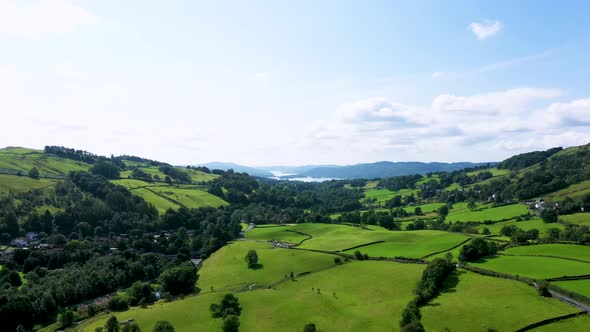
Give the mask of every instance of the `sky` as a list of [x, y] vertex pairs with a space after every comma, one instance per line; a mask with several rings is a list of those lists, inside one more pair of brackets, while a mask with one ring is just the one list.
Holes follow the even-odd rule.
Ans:
[[46, 145], [63, 145], [103, 155], [131, 154], [181, 165], [214, 161], [230, 161], [248, 165], [349, 164], [380, 161], [498, 161], [522, 152], [590, 143], [590, 127], [590, 1], [292, 1], [0, 0], [0, 146], [42, 147]]

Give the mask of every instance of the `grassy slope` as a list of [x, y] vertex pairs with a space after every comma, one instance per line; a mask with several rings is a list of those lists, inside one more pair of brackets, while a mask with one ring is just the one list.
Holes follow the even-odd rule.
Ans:
[[461, 203], [452, 209], [447, 217], [447, 221], [464, 221], [462, 222], [471, 221], [479, 222], [487, 220], [501, 220], [516, 217], [528, 213], [528, 206], [521, 204], [516, 204], [494, 207], [488, 205], [478, 206], [476, 210], [471, 211], [462, 205], [465, 203]]
[[532, 323], [545, 319], [575, 312], [576, 309], [555, 299], [539, 297], [533, 288], [523, 283], [512, 280], [488, 277], [469, 272], [459, 271], [458, 284], [451, 290], [445, 292], [434, 300], [432, 304], [422, 308], [422, 322], [427, 331], [439, 331], [446, 327], [453, 331], [485, 331], [489, 328], [493, 328], [499, 331], [513, 331]]
[[[208, 291], [212, 285], [216, 289], [245, 287], [254, 284], [261, 287], [269, 285], [280, 280], [291, 272], [296, 275], [300, 273], [313, 271], [336, 265], [333, 263], [334, 256], [311, 252], [278, 248], [268, 244], [248, 241], [235, 241], [214, 253], [211, 257], [205, 260], [200, 274], [199, 285], [204, 291]], [[259, 269], [248, 269], [244, 258], [250, 249], [256, 250], [259, 258], [259, 262], [263, 267]]]
[[543, 244], [539, 245], [534, 245], [513, 247], [503, 251], [502, 253], [516, 255], [539, 255], [554, 256], [590, 261], [590, 246], [586, 246], [571, 244]]
[[[412, 290], [424, 267], [419, 265], [408, 265], [385, 262], [352, 262], [329, 270], [298, 279], [294, 282], [289, 281], [272, 290], [264, 289], [236, 294], [243, 308], [240, 318], [240, 331], [301, 331], [306, 323], [315, 322], [319, 329], [325, 331], [371, 331], [398, 330], [398, 321], [403, 309], [412, 296]], [[157, 320], [168, 320], [174, 325], [177, 331], [215, 331], [221, 328], [221, 319], [211, 319], [208, 308], [210, 304], [219, 301], [221, 292], [189, 297], [183, 300], [167, 303], [156, 304], [145, 309], [132, 309], [126, 312], [116, 314], [120, 320], [134, 318], [143, 331], [150, 331]], [[101, 315], [86, 322], [79, 327], [81, 331], [92, 331], [99, 326], [103, 326], [108, 316]], [[322, 289], [321, 295], [311, 291], [312, 287]], [[205, 266], [201, 273], [206, 273]], [[336, 299], [331, 295], [336, 292]]]
[[590, 263], [581, 262], [556, 258], [541, 257], [521, 256], [507, 256], [499, 255], [482, 262], [471, 263], [472, 265], [490, 270], [537, 279], [544, 279], [556, 277], [581, 275], [590, 274]]
[[40, 189], [48, 187], [54, 185], [58, 180], [46, 179], [37, 179], [39, 180], [32, 179], [26, 176], [21, 176], [0, 174], [0, 196], [9, 194], [10, 193], [19, 193], [29, 191], [35, 189]]
[[569, 281], [553, 282], [553, 284], [555, 284], [560, 287], [580, 294], [586, 296], [584, 297], [590, 298], [590, 279], [587, 279], [583, 280], [575, 280]]
[[554, 228], [563, 229], [566, 227], [562, 224], [556, 223], [546, 223], [540, 218], [534, 218], [524, 221], [511, 221], [501, 222], [489, 225], [481, 225], [476, 228], [480, 230], [487, 227], [492, 234], [500, 234], [501, 229], [505, 226], [511, 226], [513, 225], [521, 229], [525, 230], [535, 229], [539, 230], [541, 236], [545, 233], [547, 229]]
[[58, 177], [65, 177], [70, 171], [81, 170], [88, 170], [91, 165], [65, 158], [60, 158], [50, 154], [45, 154], [44, 151], [20, 148], [18, 149], [0, 149], [0, 170], [4, 170], [21, 171], [25, 176], [34, 166], [38, 169], [41, 176]]
[[586, 195], [590, 193], [590, 179], [585, 181], [581, 182], [571, 185], [568, 187], [558, 191], [548, 194], [544, 195], [545, 200], [553, 202], [561, 201], [567, 197], [574, 199], [582, 199]]
[[590, 325], [590, 316], [586, 315], [580, 315], [580, 316], [573, 318], [556, 322], [551, 324], [536, 328], [530, 331], [539, 332], [545, 332], [564, 331], [562, 332], [571, 331], [583, 331], [587, 330]]
[[415, 208], [420, 207], [423, 213], [429, 213], [435, 211], [442, 206], [446, 204], [444, 203], [428, 203], [430, 204], [425, 204], [413, 206], [408, 206], [403, 208], [406, 212], [413, 213], [414, 213]]
[[574, 224], [576, 224], [584, 226], [590, 226], [590, 213], [575, 213], [577, 214], [565, 215], [559, 217], [559, 218], [566, 222]]
[[309, 237], [304, 235], [289, 231], [291, 228], [290, 226], [272, 227], [265, 227], [263, 228], [258, 226], [245, 234], [246, 238], [258, 240], [263, 241], [269, 241], [274, 240], [283, 241], [291, 243], [297, 243]]

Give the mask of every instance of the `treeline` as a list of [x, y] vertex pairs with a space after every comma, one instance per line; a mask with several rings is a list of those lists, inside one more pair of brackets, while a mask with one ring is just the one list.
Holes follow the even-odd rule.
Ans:
[[513, 156], [499, 163], [497, 166], [498, 169], [519, 170], [531, 166], [535, 164], [543, 161], [564, 149], [560, 147], [556, 147], [545, 151], [535, 151], [521, 154]]

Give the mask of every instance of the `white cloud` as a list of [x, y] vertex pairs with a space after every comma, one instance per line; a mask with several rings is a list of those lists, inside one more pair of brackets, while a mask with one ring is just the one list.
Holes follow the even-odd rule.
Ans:
[[[364, 154], [370, 158], [377, 155], [402, 156], [389, 160], [408, 160], [410, 156], [424, 155], [430, 160], [445, 160], [440, 156], [453, 155], [448, 160], [474, 160], [466, 151], [477, 151], [479, 156], [495, 161], [497, 155], [506, 155], [513, 152], [547, 148], [560, 145], [567, 146], [587, 143], [590, 139], [590, 106], [590, 99], [581, 99], [566, 103], [546, 103], [563, 95], [561, 90], [532, 88], [516, 88], [507, 90], [464, 96], [447, 94], [436, 96], [428, 106], [407, 105], [382, 97], [365, 99], [342, 106], [327, 119], [312, 125], [299, 143], [301, 147], [311, 149], [321, 146], [325, 153], [337, 153], [344, 151], [357, 154]], [[481, 151], [494, 151], [489, 156]], [[544, 103], [540, 111], [536, 109]]]
[[437, 72], [439, 71], [432, 73], [431, 78], [437, 80], [435, 79], [440, 79], [445, 77], [446, 75], [446, 73], [442, 72]]
[[502, 28], [502, 23], [497, 20], [491, 21], [493, 20], [485, 20], [478, 22], [473, 22], [468, 26], [471, 30], [479, 40], [484, 40], [493, 36], [499, 32]]
[[93, 24], [97, 22], [98, 18], [90, 12], [76, 5], [64, 0], [41, 0], [30, 2], [11, 0], [0, 0], [0, 35], [8, 35], [25, 36], [42, 35], [71, 32], [79, 26]]
[[255, 74], [255, 78], [257, 81], [266, 82], [270, 80], [272, 78], [272, 74], [269, 72], [259, 72]]

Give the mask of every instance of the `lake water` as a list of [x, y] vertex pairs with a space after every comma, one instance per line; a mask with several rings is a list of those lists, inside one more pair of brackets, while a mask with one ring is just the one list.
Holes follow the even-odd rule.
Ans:
[[280, 171], [272, 171], [270, 172], [274, 175], [271, 179], [282, 180], [296, 181], [309, 182], [322, 182], [331, 180], [335, 180], [337, 178], [319, 177], [292, 177], [297, 175], [296, 173], [292, 173]]

